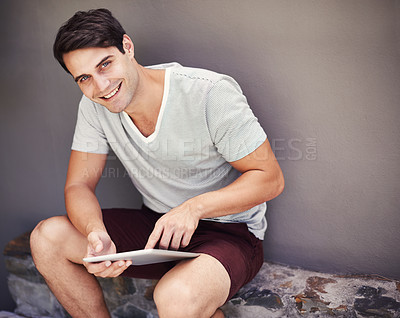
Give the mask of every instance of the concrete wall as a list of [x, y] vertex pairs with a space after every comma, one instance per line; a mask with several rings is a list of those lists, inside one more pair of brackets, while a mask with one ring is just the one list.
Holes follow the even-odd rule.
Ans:
[[[120, 20], [136, 44], [136, 58], [144, 65], [175, 60], [184, 65], [202, 67], [229, 74], [238, 80], [267, 133], [286, 177], [286, 188], [283, 194], [270, 202], [268, 214], [269, 227], [265, 243], [265, 256], [267, 260], [323, 271], [346, 273], [374, 273], [400, 279], [399, 231], [400, 183], [399, 101], [400, 97], [400, 1], [378, 0], [299, 1], [295, 0], [202, 0], [119, 0], [107, 1], [3, 0], [1, 4], [0, 23], [1, 98], [0, 103], [0, 247], [21, 233], [30, 230], [41, 219], [64, 212], [63, 187], [80, 91], [52, 58], [51, 47], [57, 28], [77, 10], [101, 7], [109, 7]], [[122, 167], [115, 158], [111, 158], [98, 192], [103, 206], [140, 206], [140, 197], [127, 178], [121, 177]], [[0, 257], [0, 309], [12, 309], [13, 304], [7, 291], [4, 261]]]

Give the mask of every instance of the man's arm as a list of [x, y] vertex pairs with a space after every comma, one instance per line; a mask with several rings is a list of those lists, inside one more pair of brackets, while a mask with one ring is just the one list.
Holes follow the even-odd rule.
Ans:
[[[72, 224], [88, 239], [87, 256], [95, 256], [105, 254], [116, 253], [115, 245], [112, 241], [107, 232], [103, 222], [101, 209], [98, 201], [95, 195], [95, 190], [105, 166], [107, 154], [97, 154], [72, 151], [69, 164], [65, 189], [65, 200], [67, 213]], [[97, 264], [85, 264], [87, 271], [97, 276], [108, 277], [114, 277], [120, 275], [126, 267], [130, 265], [130, 261], [126, 262], [120, 261], [113, 264], [108, 261]]]
[[105, 166], [107, 155], [103, 154], [99, 154], [85, 153], [72, 150], [70, 158], [66, 182], [64, 191], [66, 208], [69, 218], [73, 224], [86, 238], [90, 232], [97, 231], [106, 231], [102, 219], [101, 209], [95, 194], [95, 189]]
[[276, 197], [283, 191], [284, 185], [284, 180], [282, 172], [268, 141], [268, 139], [252, 153], [241, 159], [230, 163], [233, 167], [243, 174], [231, 184], [219, 190], [202, 194], [191, 199], [185, 202], [181, 205], [173, 209], [160, 218], [149, 238], [146, 248], [153, 248], [159, 240], [160, 242], [160, 248], [166, 248], [177, 249], [181, 246], [187, 246], [197, 226], [200, 219], [217, 217], [242, 212], [262, 203], [270, 200]]

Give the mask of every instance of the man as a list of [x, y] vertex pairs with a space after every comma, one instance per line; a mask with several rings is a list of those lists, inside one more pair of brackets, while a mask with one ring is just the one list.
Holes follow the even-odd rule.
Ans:
[[[117, 20], [105, 8], [77, 13], [59, 29], [54, 45], [54, 55], [66, 71], [70, 73], [84, 94], [80, 104], [65, 188], [66, 209], [68, 216], [57, 216], [39, 223], [31, 235], [31, 249], [36, 266], [61, 304], [74, 317], [110, 317], [102, 293], [95, 276], [112, 277], [121, 275], [160, 279], [153, 293], [159, 317], [224, 317], [220, 307], [257, 274], [263, 262], [262, 240], [266, 229], [265, 203], [281, 193], [284, 183], [282, 173], [263, 131], [250, 109], [237, 83], [231, 77], [204, 70], [184, 67], [176, 63], [146, 67], [139, 65], [134, 58], [134, 45]], [[110, 147], [119, 158], [143, 197], [144, 205], [141, 210], [123, 209], [101, 210], [95, 195], [95, 188], [102, 174]], [[202, 253], [199, 257], [189, 260], [131, 267], [131, 261], [84, 263], [81, 258], [143, 248], [159, 248]]]

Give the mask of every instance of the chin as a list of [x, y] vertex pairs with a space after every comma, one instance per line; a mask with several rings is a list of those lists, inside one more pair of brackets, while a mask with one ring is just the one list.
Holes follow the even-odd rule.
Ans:
[[126, 106], [120, 107], [108, 107], [104, 105], [102, 106], [105, 106], [110, 112], [115, 113], [120, 113], [126, 109]]
[[108, 104], [107, 101], [101, 100], [103, 99], [97, 100], [99, 99], [93, 100], [92, 98], [92, 101], [103, 106], [104, 107], [109, 111], [112, 113], [119, 113], [125, 110], [126, 106], [112, 105]]

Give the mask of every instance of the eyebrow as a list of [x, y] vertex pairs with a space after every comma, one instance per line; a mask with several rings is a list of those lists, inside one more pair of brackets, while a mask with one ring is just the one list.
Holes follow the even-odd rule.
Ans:
[[[97, 68], [107, 60], [114, 55], [109, 55], [105, 57], [94, 67]], [[80, 75], [74, 78], [75, 82], [78, 82], [80, 78], [87, 75], [88, 74], [84, 74]]]

